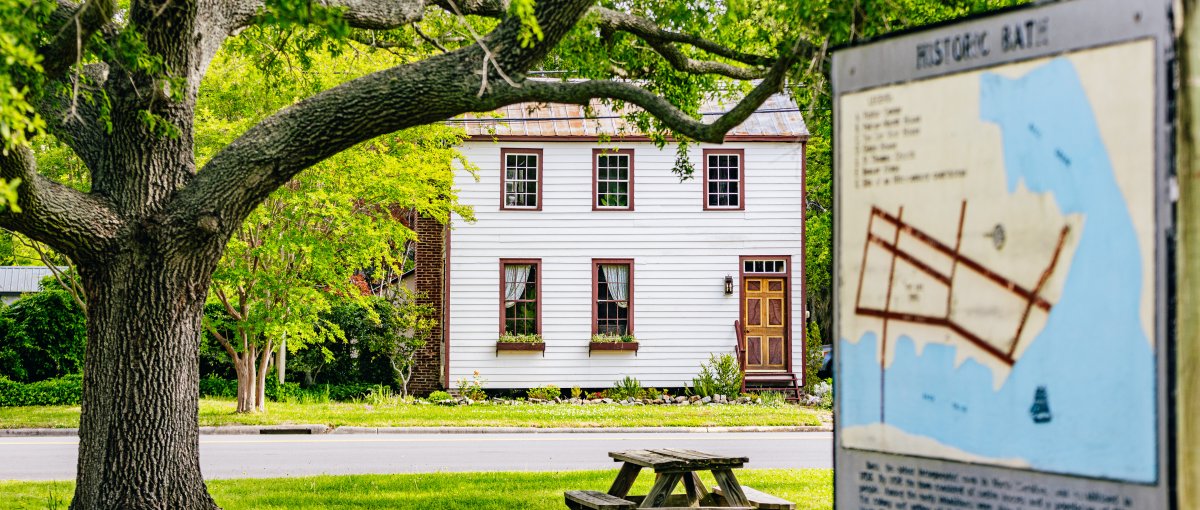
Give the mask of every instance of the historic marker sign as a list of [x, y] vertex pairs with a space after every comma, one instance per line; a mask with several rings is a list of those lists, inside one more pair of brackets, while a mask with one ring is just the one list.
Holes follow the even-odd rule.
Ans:
[[1167, 71], [1171, 55], [1168, 0], [1075, 0], [968, 21], [840, 51], [834, 57], [836, 172], [836, 504], [838, 509], [1167, 509], [1169, 498], [1166, 260], [1167, 255], [1169, 130], [1167, 115]]

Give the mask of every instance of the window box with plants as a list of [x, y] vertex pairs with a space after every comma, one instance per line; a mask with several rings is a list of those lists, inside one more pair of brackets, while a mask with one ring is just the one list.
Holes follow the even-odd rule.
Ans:
[[540, 334], [532, 334], [520, 335], [504, 334], [498, 340], [496, 346], [496, 351], [529, 351], [544, 352], [545, 348], [545, 344]]
[[589, 352], [600, 351], [626, 351], [637, 352], [639, 344], [636, 338], [632, 335], [602, 334], [594, 334], [591, 339]]

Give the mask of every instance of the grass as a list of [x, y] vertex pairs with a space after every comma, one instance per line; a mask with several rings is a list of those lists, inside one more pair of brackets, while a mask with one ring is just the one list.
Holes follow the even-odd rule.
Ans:
[[[761, 426], [816, 426], [830, 421], [829, 412], [788, 405], [775, 407], [730, 405], [714, 406], [524, 405], [518, 406], [488, 405], [456, 406], [424, 405], [394, 405], [372, 406], [361, 403], [268, 403], [266, 412], [259, 414], [236, 414], [234, 400], [200, 399], [199, 419], [201, 426], [233, 425], [322, 424], [333, 426], [362, 426], [371, 427], [394, 426], [550, 427]], [[80, 408], [76, 406], [36, 406], [32, 407], [0, 407], [0, 428], [73, 428], [78, 426]]]
[[[324, 476], [302, 478], [213, 480], [208, 482], [209, 489], [217, 503], [227, 510], [246, 509], [290, 509], [301, 508], [314, 510], [355, 509], [507, 510], [512, 509], [545, 510], [562, 510], [564, 490], [588, 489], [605, 491], [616, 474], [616, 470], [598, 471], [523, 473], [504, 472], [383, 475]], [[795, 502], [798, 510], [823, 510], [832, 508], [832, 469], [806, 469], [802, 470], [736, 470], [741, 483]], [[73, 489], [73, 482], [0, 482], [0, 509], [42, 509], [65, 508]], [[653, 476], [643, 473], [633, 490], [633, 494], [646, 494]], [[709, 486], [715, 484], [706, 473], [703, 477]]]

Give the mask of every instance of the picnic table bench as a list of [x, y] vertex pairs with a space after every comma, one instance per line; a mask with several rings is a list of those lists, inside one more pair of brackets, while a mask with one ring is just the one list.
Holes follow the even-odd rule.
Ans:
[[[608, 453], [610, 457], [623, 464], [607, 494], [596, 491], [569, 491], [565, 493], [566, 506], [573, 510], [629, 510], [640, 508], [703, 510], [707, 509], [718, 510], [794, 510], [795, 505], [776, 497], [739, 485], [732, 470], [743, 466], [749, 459], [745, 457], [732, 457], [685, 449], [664, 448], [660, 449], [634, 450]], [[652, 469], [657, 478], [646, 496], [630, 496], [628, 492], [642, 469]], [[711, 471], [718, 485], [711, 494], [697, 475], [701, 471]], [[671, 495], [680, 482], [684, 485], [685, 494]]]

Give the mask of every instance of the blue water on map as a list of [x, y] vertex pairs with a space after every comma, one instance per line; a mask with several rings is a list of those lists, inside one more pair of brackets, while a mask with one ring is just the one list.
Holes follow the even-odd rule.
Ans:
[[[1142, 258], [1133, 224], [1084, 89], [1070, 61], [1060, 57], [1015, 80], [989, 73], [981, 76], [981, 117], [1001, 129], [1008, 190], [995, 190], [1012, 194], [1021, 181], [1031, 192], [1051, 194], [1062, 213], [1083, 215], [1083, 227], [1074, 257], [1059, 262], [1059, 268], [1069, 268], [1062, 295], [1054, 305], [1044, 327], [1027, 348], [997, 391], [990, 369], [970, 359], [955, 368], [956, 347], [943, 344], [927, 344], [918, 356], [911, 338], [901, 337], [896, 343], [894, 361], [885, 372], [883, 421], [909, 434], [924, 437], [980, 457], [1022, 460], [1038, 470], [1150, 483], [1157, 479], [1156, 456], [1155, 361], [1139, 316], [1142, 281]], [[841, 412], [837, 418], [843, 427], [881, 423], [878, 333], [868, 333], [856, 342], [841, 339], [839, 347]], [[1035, 424], [1029, 411], [1038, 387], [1045, 387], [1052, 418], [1049, 423]]]

